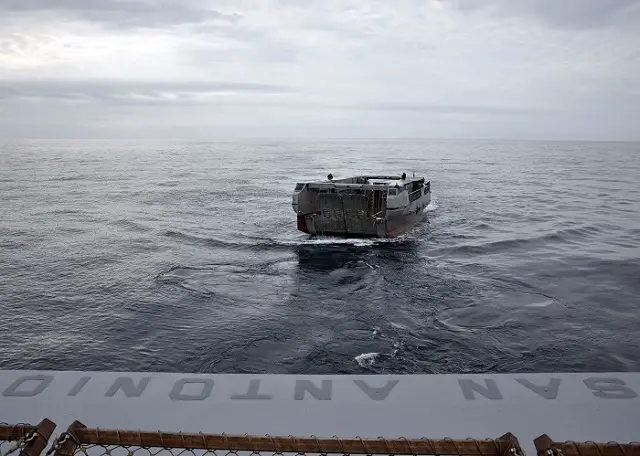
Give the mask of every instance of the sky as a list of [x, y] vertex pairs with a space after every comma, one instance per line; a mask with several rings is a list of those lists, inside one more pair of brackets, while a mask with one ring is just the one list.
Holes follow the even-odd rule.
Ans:
[[590, 140], [640, 140], [640, 0], [228, 0], [0, 0], [0, 138], [190, 138], [199, 139], [272, 137], [513, 139]]

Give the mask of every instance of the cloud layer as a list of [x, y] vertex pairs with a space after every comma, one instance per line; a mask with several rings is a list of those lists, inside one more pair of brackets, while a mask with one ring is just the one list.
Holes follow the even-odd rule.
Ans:
[[51, 19], [62, 18], [88, 21], [117, 28], [154, 27], [168, 27], [173, 25], [202, 23], [211, 20], [222, 20], [233, 21], [238, 17], [233, 14], [226, 15], [213, 9], [204, 8], [196, 3], [178, 2], [127, 0], [109, 0], [105, 1], [95, 0], [3, 0], [0, 4], [0, 11], [6, 14], [20, 14], [35, 17], [39, 19]]
[[506, 0], [290, 1], [265, 0], [247, 5], [234, 1], [106, 0], [0, 0], [0, 134], [32, 137], [143, 136], [172, 133], [198, 138], [229, 133], [239, 136], [381, 136], [570, 139], [639, 139], [640, 93], [640, 2], [628, 0], [524, 0], [516, 2]]

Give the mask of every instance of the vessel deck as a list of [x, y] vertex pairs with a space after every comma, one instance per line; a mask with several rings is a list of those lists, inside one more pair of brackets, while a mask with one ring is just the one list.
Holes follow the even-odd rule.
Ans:
[[511, 432], [529, 454], [535, 454], [534, 439], [546, 434], [558, 440], [630, 442], [640, 440], [640, 373], [567, 373], [529, 374], [316, 376], [92, 372], [17, 371], [0, 371], [0, 421], [11, 424], [39, 422], [48, 417], [63, 431], [76, 419], [90, 428], [129, 430], [249, 435], [341, 437], [429, 439], [494, 439]]

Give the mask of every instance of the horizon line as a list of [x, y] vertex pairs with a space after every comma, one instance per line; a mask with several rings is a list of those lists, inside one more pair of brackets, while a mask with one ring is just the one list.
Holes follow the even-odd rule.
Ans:
[[310, 136], [306, 137], [286, 136], [279, 137], [263, 136], [245, 136], [212, 138], [184, 137], [124, 137], [26, 137], [4, 138], [0, 139], [0, 143], [9, 143], [19, 141], [134, 141], [169, 141], [192, 142], [230, 142], [253, 141], [334, 141], [338, 140], [363, 141], [421, 141], [472, 142], [564, 142], [605, 143], [640, 143], [640, 138], [634, 139], [592, 139], [584, 138], [580, 139], [524, 138], [465, 138], [443, 137], [414, 137], [408, 136], [404, 137], [396, 136], [381, 137], [353, 136]]

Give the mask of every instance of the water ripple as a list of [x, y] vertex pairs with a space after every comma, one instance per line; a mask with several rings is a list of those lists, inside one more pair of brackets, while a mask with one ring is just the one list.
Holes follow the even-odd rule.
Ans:
[[[411, 373], [640, 370], [640, 313], [636, 310], [640, 291], [640, 208], [638, 144], [377, 141], [192, 143], [141, 141], [35, 141], [0, 146], [5, 165], [0, 170], [3, 209], [0, 213], [0, 310], [11, 317], [0, 321], [0, 368], [134, 370], [197, 372], [340, 373]], [[429, 177], [434, 193], [426, 224], [395, 240], [362, 240], [310, 237], [296, 231], [289, 195], [296, 181], [365, 172], [414, 172]]]

